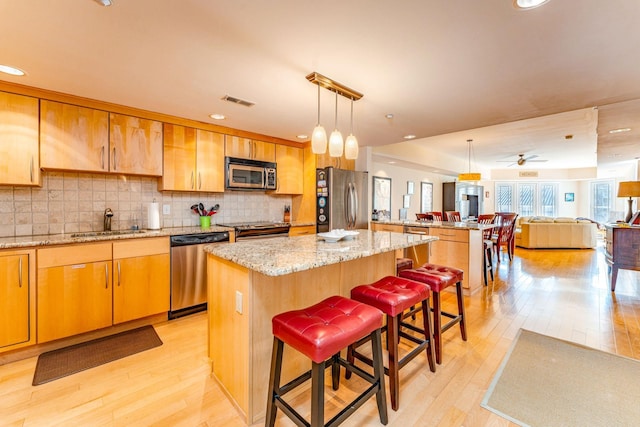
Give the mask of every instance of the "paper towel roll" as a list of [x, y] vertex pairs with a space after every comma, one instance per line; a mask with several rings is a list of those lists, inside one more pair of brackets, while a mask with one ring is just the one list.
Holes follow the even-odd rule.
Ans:
[[148, 229], [155, 230], [160, 229], [160, 214], [159, 203], [155, 202], [151, 202], [148, 207]]

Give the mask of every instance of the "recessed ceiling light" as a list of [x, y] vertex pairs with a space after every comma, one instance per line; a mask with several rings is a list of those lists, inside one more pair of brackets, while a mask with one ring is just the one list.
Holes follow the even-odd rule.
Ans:
[[627, 132], [631, 131], [631, 128], [617, 128], [619, 129], [614, 129], [609, 131], [610, 134], [613, 134]]
[[405, 135], [403, 138], [408, 140], [415, 139], [416, 137], [416, 135], [412, 134], [407, 134], [409, 135]]
[[308, 139], [308, 135], [304, 134], [300, 134], [295, 137], [298, 139], [304, 140]]
[[111, 6], [113, 2], [111, 1], [113, 0], [95, 0], [95, 2], [103, 6]]
[[210, 114], [209, 118], [210, 117], [215, 120], [223, 120], [227, 117], [222, 114], [214, 113], [215, 114]]
[[396, 164], [396, 161], [389, 161], [388, 164]]
[[548, 2], [550, 0], [514, 0], [513, 3], [516, 8], [526, 10], [538, 7]]
[[22, 70], [11, 66], [5, 65], [0, 65], [0, 72], [16, 76], [24, 76], [25, 72]]
[[385, 118], [390, 119], [391, 119], [395, 116], [394, 115], [389, 113], [390, 114], [387, 114], [386, 113]]

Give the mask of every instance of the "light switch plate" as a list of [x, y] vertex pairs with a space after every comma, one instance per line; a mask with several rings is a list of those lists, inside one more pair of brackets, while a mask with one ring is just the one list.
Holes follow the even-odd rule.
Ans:
[[163, 215], [170, 215], [170, 205], [168, 204], [164, 204], [163, 207]]
[[240, 291], [236, 291], [236, 294], [235, 309], [237, 313], [241, 314], [243, 313], [243, 295]]

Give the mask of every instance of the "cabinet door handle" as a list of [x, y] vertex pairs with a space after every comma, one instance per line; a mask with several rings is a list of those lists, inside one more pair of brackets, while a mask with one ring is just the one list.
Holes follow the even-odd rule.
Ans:
[[105, 289], [108, 289], [108, 264], [105, 263]]
[[113, 169], [114, 171], [117, 170], [116, 155], [116, 149], [114, 146], [113, 151]]
[[199, 171], [198, 176], [198, 189], [201, 189], [202, 185], [201, 173]]
[[120, 285], [121, 279], [121, 265], [120, 261], [117, 262], [118, 272], [118, 278], [117, 282], [119, 288]]
[[105, 169], [104, 157], [105, 153], [105, 146], [102, 146], [101, 149], [101, 169]]
[[191, 177], [191, 187], [192, 189], [196, 188], [194, 186], [194, 173], [192, 170]]
[[19, 286], [21, 289], [22, 285], [22, 257], [20, 257], [19, 260], [18, 273], [19, 271]]
[[31, 156], [30, 165], [30, 182], [33, 182], [34, 168], [34, 160], [33, 156]]

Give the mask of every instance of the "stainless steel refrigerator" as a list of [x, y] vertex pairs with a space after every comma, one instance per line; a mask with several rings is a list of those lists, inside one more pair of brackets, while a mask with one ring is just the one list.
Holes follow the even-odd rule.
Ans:
[[368, 229], [368, 205], [367, 201], [368, 193], [368, 172], [353, 171], [337, 169], [330, 167], [316, 170], [317, 196], [316, 210], [317, 226], [317, 232], [326, 232], [336, 229]]

